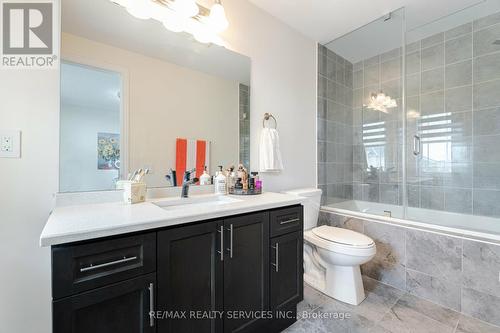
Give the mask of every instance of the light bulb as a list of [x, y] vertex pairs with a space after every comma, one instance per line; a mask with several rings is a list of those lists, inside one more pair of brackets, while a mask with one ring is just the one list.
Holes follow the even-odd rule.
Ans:
[[218, 33], [223, 31], [226, 30], [229, 25], [229, 23], [226, 17], [224, 7], [219, 3], [215, 3], [212, 7], [210, 11], [210, 14], [208, 19], [208, 23], [214, 31]]
[[186, 30], [187, 24], [187, 19], [179, 17], [178, 15], [174, 15], [170, 13], [163, 16], [162, 22], [165, 28], [173, 32], [181, 32], [185, 30]]
[[139, 19], [150, 19], [152, 11], [151, 10], [151, 0], [132, 0], [128, 2], [127, 11], [133, 16]]
[[172, 9], [174, 10], [180, 15], [185, 18], [189, 18], [198, 15], [199, 11], [199, 8], [195, 0], [175, 0], [173, 4], [172, 5]]
[[187, 22], [185, 31], [189, 33], [193, 36], [195, 40], [201, 43], [211, 43], [214, 38], [215, 34], [213, 32], [210, 27], [200, 21], [196, 20], [188, 19]]

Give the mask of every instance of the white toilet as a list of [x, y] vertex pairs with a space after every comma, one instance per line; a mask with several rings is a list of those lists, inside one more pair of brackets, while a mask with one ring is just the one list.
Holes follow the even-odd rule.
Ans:
[[329, 296], [346, 303], [358, 305], [365, 299], [365, 295], [360, 270], [361, 265], [371, 260], [376, 255], [376, 246], [372, 239], [360, 233], [345, 229], [328, 226], [317, 227], [317, 223], [321, 200], [321, 189], [299, 189], [285, 192], [307, 198], [304, 204], [304, 281], [311, 286]]

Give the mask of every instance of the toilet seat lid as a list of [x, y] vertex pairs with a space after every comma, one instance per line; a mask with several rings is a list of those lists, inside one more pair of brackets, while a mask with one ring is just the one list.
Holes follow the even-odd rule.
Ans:
[[328, 226], [324, 226], [326, 225], [312, 229], [312, 232], [317, 236], [328, 241], [351, 246], [360, 247], [368, 247], [373, 245], [374, 243], [372, 239], [360, 233], [347, 229], [340, 228]]

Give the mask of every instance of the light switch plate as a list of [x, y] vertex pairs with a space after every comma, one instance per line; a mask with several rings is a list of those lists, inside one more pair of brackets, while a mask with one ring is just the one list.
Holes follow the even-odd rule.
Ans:
[[15, 130], [0, 129], [0, 158], [21, 158], [21, 131]]

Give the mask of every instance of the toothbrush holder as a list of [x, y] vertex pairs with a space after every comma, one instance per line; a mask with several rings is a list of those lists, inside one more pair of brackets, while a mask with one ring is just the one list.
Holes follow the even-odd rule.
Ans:
[[143, 202], [146, 200], [146, 196], [147, 188], [146, 183], [140, 182], [128, 181], [124, 181], [123, 184], [124, 193], [123, 194], [125, 203], [130, 204], [134, 204]]

